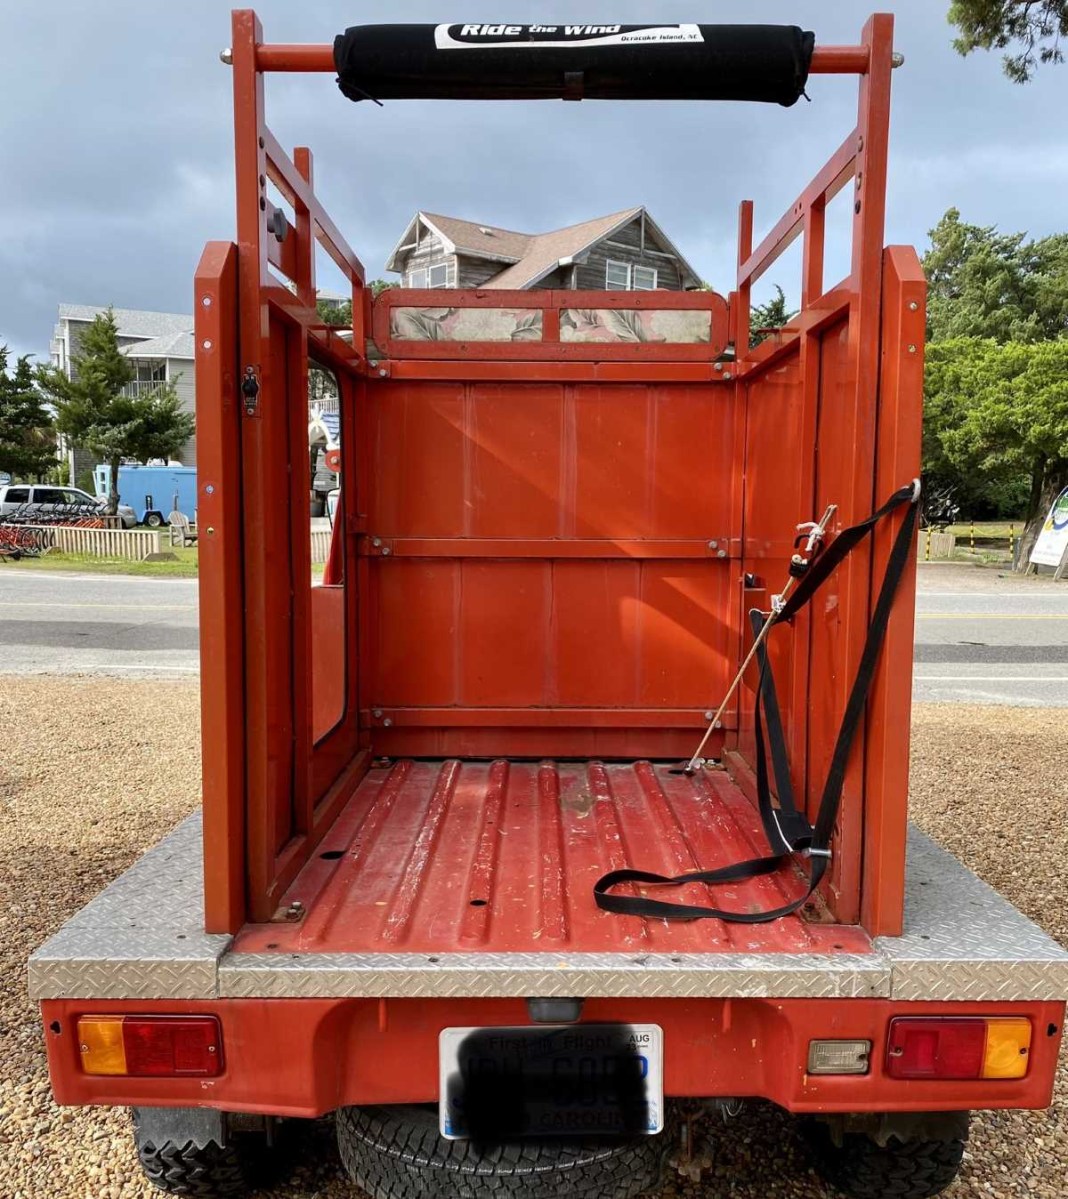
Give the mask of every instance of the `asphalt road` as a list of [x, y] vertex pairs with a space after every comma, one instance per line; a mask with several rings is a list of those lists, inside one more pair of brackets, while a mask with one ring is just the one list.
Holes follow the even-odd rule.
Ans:
[[[919, 701], [983, 703], [1068, 707], [1068, 585], [1042, 580], [1020, 580], [970, 566], [922, 566], [917, 611], [915, 698]], [[0, 673], [26, 674], [49, 673], [177, 677], [198, 672], [197, 581], [34, 572], [0, 568]]]
[[917, 607], [914, 696], [917, 701], [998, 704], [1032, 707], [1068, 707], [1068, 583], [1055, 584], [1049, 579], [1020, 579], [971, 566], [921, 566]]
[[43, 673], [181, 677], [199, 673], [197, 580], [70, 574], [0, 567], [0, 673], [21, 674]]

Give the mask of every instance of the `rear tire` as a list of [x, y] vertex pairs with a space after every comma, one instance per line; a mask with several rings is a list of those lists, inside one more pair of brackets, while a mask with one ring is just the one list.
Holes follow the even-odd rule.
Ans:
[[154, 529], [162, 527], [164, 523], [162, 515], [157, 512], [151, 512], [145, 516], [144, 521], [145, 526], [149, 528]]
[[865, 1133], [844, 1132], [838, 1144], [826, 1124], [812, 1121], [806, 1124], [804, 1132], [816, 1170], [823, 1178], [852, 1199], [931, 1199], [949, 1187], [960, 1171], [967, 1135], [968, 1116], [961, 1113], [959, 1135], [943, 1140], [902, 1140], [891, 1136], [884, 1147]]
[[659, 1186], [668, 1142], [663, 1135], [597, 1143], [582, 1140], [524, 1141], [479, 1147], [469, 1141], [449, 1141], [440, 1136], [436, 1109], [413, 1106], [340, 1108], [336, 1115], [339, 1149], [344, 1166], [352, 1179], [374, 1199], [482, 1199], [515, 1196], [525, 1199], [633, 1199]]

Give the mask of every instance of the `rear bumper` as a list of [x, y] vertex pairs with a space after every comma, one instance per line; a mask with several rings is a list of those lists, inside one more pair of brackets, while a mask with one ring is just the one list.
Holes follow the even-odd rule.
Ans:
[[[910, 838], [905, 936], [876, 940], [872, 954], [692, 953], [677, 956], [573, 953], [392, 954], [236, 953], [228, 937], [203, 934], [199, 820], [187, 821], [77, 915], [30, 960], [30, 992], [42, 1005], [53, 1085], [60, 1103], [203, 1106], [310, 1117], [344, 1104], [433, 1101], [437, 1094], [437, 1036], [442, 1027], [528, 1023], [525, 996], [586, 997], [583, 1020], [660, 1024], [665, 1030], [667, 1094], [767, 1098], [792, 1111], [885, 1111], [1048, 1106], [1068, 989], [1068, 953], [934, 843], [915, 831]], [[1019, 1082], [897, 1083], [882, 1071], [887, 1029], [893, 1015], [1025, 1015], [1034, 1025], [1034, 1044], [1028, 1076]], [[74, 1023], [81, 1013], [214, 1012], [222, 1020], [227, 1073], [211, 1080], [92, 1078], [81, 1073]], [[806, 1074], [808, 1040], [827, 1037], [873, 1041], [872, 1072], [865, 1077], [817, 1078]]]
[[[438, 1095], [438, 1033], [445, 1027], [528, 1025], [529, 1019], [523, 1000], [322, 999], [278, 1000], [243, 999], [207, 1002], [47, 1000], [42, 1006], [53, 1086], [59, 1103], [146, 1106], [212, 1106], [223, 1110], [314, 1117], [344, 1105], [436, 1102]], [[925, 1111], [1047, 1107], [1050, 1102], [1064, 1012], [1064, 1004], [904, 1004], [883, 1000], [598, 1000], [587, 1002], [582, 1018], [591, 1022], [656, 1023], [664, 1029], [666, 1095], [675, 1096], [763, 1098], [794, 1112]], [[1020, 1081], [953, 1082], [903, 1082], [886, 1077], [884, 1063], [889, 1021], [895, 1015], [1024, 1015], [1032, 1021], [1034, 1036], [1028, 1076]], [[117, 1010], [125, 1013], [213, 1013], [221, 1018], [226, 1071], [216, 1079], [136, 1079], [87, 1076], [81, 1072], [75, 1027], [78, 1015]], [[872, 1070], [867, 1076], [819, 1077], [806, 1074], [809, 1040], [827, 1037], [873, 1041]]]

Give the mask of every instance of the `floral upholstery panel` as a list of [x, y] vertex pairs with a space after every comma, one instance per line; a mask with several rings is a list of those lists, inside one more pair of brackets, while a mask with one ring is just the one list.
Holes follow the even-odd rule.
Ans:
[[455, 308], [441, 307], [397, 307], [390, 309], [390, 333], [392, 338], [405, 341], [541, 342], [543, 337], [543, 318], [541, 309], [521, 309], [474, 307]]
[[576, 309], [561, 310], [560, 338], [562, 342], [587, 343], [636, 342], [682, 344], [707, 344], [711, 342], [712, 316], [710, 310], [674, 309], [648, 310], [614, 309]]

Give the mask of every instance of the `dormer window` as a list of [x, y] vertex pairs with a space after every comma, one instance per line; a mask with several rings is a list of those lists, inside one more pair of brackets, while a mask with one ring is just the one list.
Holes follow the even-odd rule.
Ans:
[[658, 270], [654, 268], [613, 260], [607, 260], [605, 290], [656, 290], [658, 285]]
[[451, 272], [449, 263], [439, 263], [428, 267], [413, 269], [408, 273], [406, 285], [411, 288], [425, 289], [446, 288], [455, 285], [454, 280], [450, 278]]

